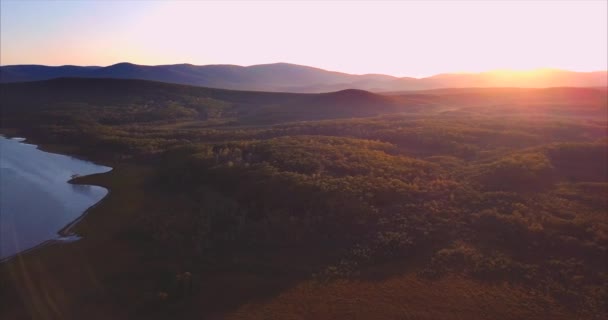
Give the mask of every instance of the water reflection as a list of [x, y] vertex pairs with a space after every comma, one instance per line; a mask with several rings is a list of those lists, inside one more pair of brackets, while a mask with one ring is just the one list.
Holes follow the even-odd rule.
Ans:
[[77, 192], [85, 195], [89, 195], [93, 192], [93, 186], [89, 185], [71, 184], [71, 186], [74, 192]]
[[77, 218], [88, 208], [100, 200], [107, 194], [107, 190], [101, 187], [70, 184], [66, 182], [75, 174], [85, 175], [110, 171], [111, 168], [76, 159], [68, 156], [53, 154], [41, 151], [31, 145], [25, 144], [17, 140], [0, 137], [0, 259], [13, 255], [18, 252], [28, 249], [48, 240], [57, 238], [59, 230]]

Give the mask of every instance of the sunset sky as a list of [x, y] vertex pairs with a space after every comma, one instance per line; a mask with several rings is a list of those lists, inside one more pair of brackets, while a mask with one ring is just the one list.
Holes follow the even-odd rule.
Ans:
[[474, 72], [497, 69], [526, 69], [546, 67], [583, 71], [608, 70], [608, 1], [478, 1], [304, 2], [294, 2], [126, 1], [21, 1], [1, 0], [0, 64], [91, 65], [105, 66], [124, 61], [148, 65], [185, 63], [198, 64], [228, 64], [247, 65], [278, 62], [294, 63], [351, 73], [378, 73], [418, 77], [448, 72]]

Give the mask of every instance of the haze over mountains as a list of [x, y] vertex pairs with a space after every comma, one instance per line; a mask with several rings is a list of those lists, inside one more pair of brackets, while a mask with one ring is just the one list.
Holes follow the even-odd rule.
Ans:
[[493, 71], [478, 73], [441, 74], [425, 78], [394, 77], [389, 75], [375, 74], [356, 75], [330, 71], [312, 67], [285, 63], [264, 64], [245, 67], [233, 65], [207, 65], [199, 66], [184, 64], [149, 66], [126, 63], [121, 63], [105, 67], [89, 66], [60, 66], [22, 65], [0, 66], [0, 83], [35, 81], [66, 77], [139, 79], [217, 88], [241, 90], [310, 93], [328, 92], [349, 89], [359, 89], [378, 92], [419, 90], [447, 88], [488, 87], [604, 87], [608, 86], [608, 75], [607, 71], [587, 72], [577, 72], [553, 69], [542, 69], [530, 71]]
[[[548, 113], [555, 117], [605, 119], [607, 91], [594, 88], [506, 88], [446, 89], [390, 94], [382, 94], [353, 89], [317, 94], [241, 91], [201, 87], [131, 79], [62, 78], [33, 82], [1, 84], [3, 112], [5, 119], [24, 114], [27, 121], [45, 118], [44, 114], [62, 109], [76, 111], [88, 110], [100, 118], [100, 122], [106, 124], [119, 124], [125, 121], [116, 119], [122, 117], [140, 123], [189, 119], [193, 121], [215, 121], [224, 125], [262, 125], [304, 121], [370, 117], [393, 114], [435, 114], [444, 113], [498, 115], [513, 115], [522, 113], [528, 116]], [[129, 115], [115, 116], [117, 112]]]

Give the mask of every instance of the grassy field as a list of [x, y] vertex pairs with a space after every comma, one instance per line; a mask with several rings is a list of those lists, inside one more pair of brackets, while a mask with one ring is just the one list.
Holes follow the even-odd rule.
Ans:
[[470, 279], [450, 277], [435, 281], [426, 281], [419, 278], [412, 272], [386, 279], [370, 280], [343, 280], [325, 284], [308, 281], [301, 283], [272, 299], [247, 303], [229, 314], [225, 319], [425, 319], [444, 319], [449, 320], [468, 319], [571, 319], [575, 316], [564, 311], [554, 309], [554, 301], [547, 297], [504, 284], [481, 284]]

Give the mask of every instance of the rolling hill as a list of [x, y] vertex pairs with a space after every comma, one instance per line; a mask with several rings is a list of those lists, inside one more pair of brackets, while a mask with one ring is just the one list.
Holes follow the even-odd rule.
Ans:
[[371, 116], [417, 110], [424, 106], [430, 106], [429, 102], [412, 99], [408, 95], [389, 96], [353, 89], [321, 94], [287, 93], [227, 90], [157, 82], [145, 80], [116, 79], [60, 78], [51, 80], [19, 83], [7, 83], [0, 85], [4, 116], [21, 115], [30, 113], [34, 116], [55, 110], [78, 109], [78, 113], [88, 110], [101, 110], [105, 113], [116, 113], [124, 117], [125, 110], [129, 110], [139, 122], [187, 118], [209, 120], [236, 121], [247, 124], [264, 124], [294, 121], [332, 119]]
[[86, 114], [83, 109], [91, 113], [86, 116], [102, 121], [119, 121], [128, 114], [139, 122], [179, 119], [213, 120], [248, 125], [271, 124], [284, 122], [366, 117], [400, 113], [469, 112], [494, 115], [519, 113], [529, 115], [550, 112], [554, 115], [597, 118], [606, 116], [607, 91], [593, 88], [485, 88], [441, 89], [390, 94], [382, 94], [356, 89], [350, 89], [320, 94], [246, 91], [228, 90], [132, 79], [62, 78], [50, 80], [15, 83], [5, 83], [0, 85], [3, 118], [10, 119], [14, 114], [22, 118], [29, 113], [33, 117], [57, 110], [76, 110], [78, 114]]
[[149, 66], [126, 63], [121, 63], [105, 67], [98, 67], [23, 65], [0, 66], [0, 82], [19, 82], [45, 80], [64, 77], [109, 78], [149, 80], [225, 89], [262, 91], [315, 93], [336, 91], [348, 89], [358, 89], [378, 92], [420, 90], [442, 88], [487, 87], [606, 87], [608, 83], [608, 75], [605, 71], [593, 72], [576, 72], [548, 69], [537, 70], [533, 72], [519, 71], [496, 71], [466, 74], [442, 74], [421, 79], [375, 74], [356, 75], [330, 71], [312, 67], [283, 63], [256, 65], [246, 67], [233, 65], [206, 65], [200, 66], [184, 64]]

